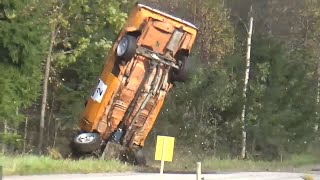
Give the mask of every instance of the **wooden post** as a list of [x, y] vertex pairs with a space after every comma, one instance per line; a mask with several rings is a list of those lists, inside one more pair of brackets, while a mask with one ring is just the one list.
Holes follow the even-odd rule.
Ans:
[[197, 162], [197, 169], [196, 180], [201, 180], [201, 162]]
[[251, 60], [250, 62], [251, 48], [251, 42], [253, 26], [252, 7], [251, 5], [250, 15], [250, 19], [248, 33], [247, 45], [246, 64], [245, 78], [243, 92], [243, 97], [244, 101], [242, 110], [241, 119], [242, 140], [241, 145], [242, 146], [241, 153], [241, 157], [243, 160], [246, 156], [246, 141], [247, 137], [246, 126], [246, 121], [245, 119], [246, 115], [246, 111], [247, 93], [247, 88], [249, 79]]
[[160, 174], [162, 180], [163, 178], [164, 166], [165, 158], [164, 160], [165, 156], [166, 144], [167, 144], [166, 139], [164, 139], [162, 149], [161, 161]]

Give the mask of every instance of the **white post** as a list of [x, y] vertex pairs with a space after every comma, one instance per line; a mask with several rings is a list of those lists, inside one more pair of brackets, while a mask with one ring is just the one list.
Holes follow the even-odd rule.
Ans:
[[197, 169], [196, 180], [201, 180], [201, 162], [197, 162]]
[[243, 97], [244, 101], [243, 106], [241, 117], [241, 121], [242, 125], [241, 124], [242, 136], [242, 141], [241, 145], [242, 147], [241, 154], [241, 158], [244, 159], [246, 155], [246, 141], [247, 137], [246, 128], [246, 120], [245, 122], [246, 110], [247, 93], [247, 89], [249, 78], [250, 70], [251, 60], [250, 62], [251, 48], [251, 42], [253, 26], [253, 18], [251, 14], [252, 12], [252, 8], [251, 6], [250, 17], [250, 21], [248, 33], [247, 45], [246, 64], [246, 68], [244, 85], [243, 92]]
[[166, 139], [164, 139], [162, 149], [161, 161], [160, 174], [162, 180], [163, 178], [164, 166], [165, 158], [164, 160], [165, 156], [166, 144], [167, 144]]

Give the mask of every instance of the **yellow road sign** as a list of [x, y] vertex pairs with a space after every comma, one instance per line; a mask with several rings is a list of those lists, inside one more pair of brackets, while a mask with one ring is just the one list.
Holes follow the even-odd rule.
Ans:
[[174, 142], [175, 138], [174, 137], [164, 136], [157, 136], [157, 142], [155, 156], [155, 160], [161, 160], [171, 162], [173, 158]]

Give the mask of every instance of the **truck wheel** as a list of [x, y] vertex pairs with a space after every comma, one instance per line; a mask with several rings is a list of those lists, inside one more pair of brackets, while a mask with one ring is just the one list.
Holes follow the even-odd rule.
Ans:
[[99, 149], [102, 141], [98, 133], [82, 133], [77, 135], [73, 138], [72, 145], [71, 145], [73, 150], [80, 153], [87, 153], [95, 151]]
[[179, 69], [177, 70], [178, 69], [173, 69], [171, 75], [172, 82], [173, 81], [181, 82], [185, 82], [189, 80], [190, 79], [191, 69], [190, 70], [191, 66], [190, 61], [189, 61], [187, 56], [183, 55], [181, 55], [177, 58]]
[[136, 37], [128, 35], [125, 35], [120, 41], [117, 47], [117, 48], [116, 52], [119, 59], [125, 62], [126, 62], [130, 61], [134, 56], [136, 52], [137, 46], [137, 41]]
[[139, 149], [135, 151], [134, 154], [134, 164], [140, 166], [146, 166], [146, 159], [144, 151], [141, 149]]

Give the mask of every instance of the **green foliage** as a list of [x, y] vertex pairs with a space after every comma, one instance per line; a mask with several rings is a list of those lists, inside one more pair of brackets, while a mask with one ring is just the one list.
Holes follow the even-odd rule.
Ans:
[[17, 124], [22, 118], [19, 112], [20, 109], [30, 106], [35, 101], [39, 94], [41, 75], [41, 63], [45, 51], [42, 47], [46, 45], [45, 36], [45, 27], [42, 20], [41, 22], [37, 16], [37, 12], [28, 9], [32, 4], [28, 1], [24, 2], [16, 1], [5, 1], [0, 4], [0, 8], [5, 14], [9, 12], [10, 16], [9, 18], [6, 14], [7, 19], [1, 19], [0, 22], [0, 50], [1, 54], [0, 61], [0, 70], [2, 74], [0, 78], [0, 85], [1, 89], [0, 98], [0, 121], [6, 120], [13, 124]]
[[[319, 110], [316, 103], [317, 85], [316, 79], [317, 65], [317, 46], [311, 46], [317, 38], [316, 28], [318, 5], [312, 0], [313, 13], [289, 15], [292, 12], [302, 12], [301, 6], [292, 4], [285, 17], [292, 16], [290, 21], [297, 17], [299, 21], [309, 22], [308, 27], [299, 25], [291, 28], [299, 30], [301, 36], [292, 37], [288, 34], [285, 44], [282, 40], [283, 36], [277, 36], [278, 41], [272, 36], [266, 36], [274, 31], [282, 35], [281, 29], [277, 27], [262, 32], [260, 27], [256, 27], [256, 33], [253, 40], [252, 49], [252, 63], [249, 84], [247, 107], [247, 124], [248, 138], [247, 145], [249, 157], [268, 159], [279, 159], [289, 153], [305, 151], [310, 144], [316, 139], [317, 133], [314, 129], [319, 122], [315, 113]], [[243, 32], [245, 22], [241, 19], [234, 22], [239, 23], [236, 27], [235, 34], [239, 44], [235, 44], [235, 51], [230, 55], [224, 58], [222, 63], [215, 64], [214, 66], [196, 65], [199, 69], [191, 83], [177, 86], [168, 98], [156, 128], [155, 132], [161, 132], [161, 127], [166, 126], [177, 131], [173, 133], [167, 132], [184, 140], [179, 145], [188, 149], [205, 150], [205, 152], [221, 156], [228, 155], [238, 155], [240, 147], [240, 130], [239, 123], [243, 101], [242, 94], [244, 71], [244, 46], [247, 34]], [[255, 24], [262, 25], [264, 20], [260, 18], [260, 13], [255, 16]], [[237, 11], [237, 3], [230, 2]], [[206, 56], [201, 56], [195, 60], [203, 60]], [[270, 9], [276, 7], [267, 3]], [[267, 19], [272, 21], [273, 16]], [[304, 41], [304, 44], [297, 44]], [[234, 14], [236, 18], [239, 14]], [[305, 32], [303, 28], [308, 28]], [[207, 36], [203, 39], [208, 40]]]
[[[307, 51], [298, 51], [289, 54], [287, 49], [280, 43], [270, 40], [261, 39], [254, 42], [253, 49], [253, 64], [250, 87], [248, 92], [249, 96], [248, 127], [251, 132], [249, 136], [251, 140], [255, 142], [253, 149], [257, 149], [264, 154], [268, 154], [264, 150], [269, 151], [274, 147], [273, 157], [292, 150], [297, 151], [305, 150], [305, 144], [312, 141], [314, 133], [313, 129], [315, 124], [315, 98], [316, 90], [314, 84], [314, 78], [308, 74], [315, 70], [315, 63], [313, 58], [308, 55]], [[270, 146], [269, 150], [266, 146]], [[272, 153], [268, 153], [272, 156]]]
[[53, 95], [56, 99], [54, 106], [56, 116], [62, 119], [71, 121], [63, 121], [67, 126], [75, 126], [75, 120], [78, 120], [78, 116], [83, 107], [85, 101], [92, 88], [95, 84], [104, 63], [106, 54], [112, 46], [112, 42], [123, 25], [128, 15], [121, 10], [122, 6], [126, 5], [126, 2], [116, 1], [101, 1], [92, 2], [90, 1], [83, 1], [80, 3], [77, 1], [70, 1], [63, 7], [62, 11], [68, 24], [67, 28], [62, 27], [61, 32], [57, 37], [59, 42], [55, 48], [55, 53], [54, 68], [56, 72], [52, 82], [53, 88]]
[[[57, 12], [52, 14], [51, 23], [60, 28], [57, 39], [55, 50], [55, 65], [62, 68], [70, 64], [75, 62], [85, 56], [84, 53], [92, 50], [105, 51], [109, 49], [112, 43], [109, 39], [114, 37], [114, 33], [119, 31], [125, 21], [127, 15], [120, 10], [121, 1], [105, 1], [101, 0], [93, 2], [89, 1], [82, 1], [74, 0], [66, 2], [62, 1], [58, 3], [60, 7]], [[100, 53], [100, 57], [104, 55], [104, 53]]]
[[[289, 53], [288, 49], [285, 44], [271, 39], [257, 38], [253, 40], [252, 59], [252, 66], [249, 83], [247, 107], [247, 122], [246, 126], [248, 133], [248, 153], [256, 158], [270, 159], [279, 158], [286, 152], [294, 153], [304, 151], [307, 145], [313, 141], [315, 136], [314, 129], [316, 122], [315, 114], [316, 108], [315, 100], [316, 88], [312, 72], [315, 72], [315, 62], [313, 57], [309, 55], [308, 51], [297, 51]], [[184, 140], [179, 145], [187, 149], [200, 151], [221, 156], [237, 156], [240, 148], [240, 119], [242, 103], [242, 92], [244, 72], [244, 57], [237, 52], [233, 55], [224, 58], [223, 62], [211, 67], [197, 65], [198, 69], [190, 83], [177, 85], [168, 98], [159, 119], [160, 123], [156, 127], [164, 126], [166, 121], [176, 129], [175, 133], [168, 133]]]
[[15, 148], [16, 149], [21, 148], [22, 143], [23, 139], [22, 139], [21, 135], [20, 135], [16, 133], [5, 133], [7, 134], [0, 133], [0, 139], [2, 143], [6, 143], [5, 144]]
[[229, 142], [230, 146], [235, 145], [237, 139], [238, 125], [237, 120], [239, 112], [240, 114], [241, 93], [238, 89], [240, 81], [237, 75], [242, 68], [241, 63], [241, 56], [235, 54], [225, 59], [224, 63], [220, 63], [211, 68], [206, 68], [203, 66], [199, 68], [191, 82], [187, 84], [179, 84], [170, 94], [165, 104], [164, 110], [159, 118], [159, 121], [163, 121], [168, 120], [170, 123], [175, 124], [175, 128], [178, 129], [176, 136], [180, 139], [184, 139], [182, 143], [186, 147], [191, 147], [188, 149], [193, 149], [193, 147], [199, 147], [196, 149], [210, 153], [214, 152], [217, 147], [222, 148], [227, 148]]

